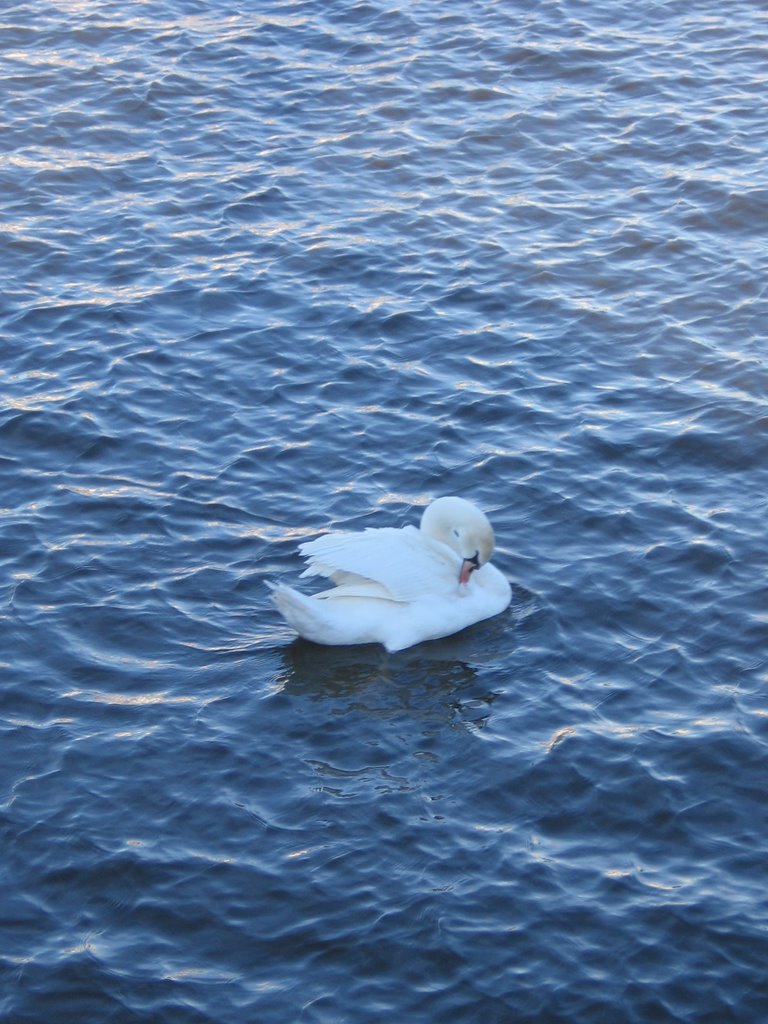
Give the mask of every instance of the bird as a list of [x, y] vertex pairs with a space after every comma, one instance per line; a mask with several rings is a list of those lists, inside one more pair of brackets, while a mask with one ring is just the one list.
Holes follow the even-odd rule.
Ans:
[[282, 582], [268, 582], [275, 605], [288, 624], [304, 639], [328, 646], [380, 644], [389, 652], [399, 651], [423, 642], [448, 636], [504, 611], [511, 602], [511, 587], [505, 576], [490, 562], [494, 549], [494, 533], [488, 518], [477, 506], [459, 496], [440, 496], [425, 508], [418, 526], [368, 528], [358, 532], [331, 532], [298, 546], [307, 566], [300, 577], [326, 576], [335, 586], [310, 596]]

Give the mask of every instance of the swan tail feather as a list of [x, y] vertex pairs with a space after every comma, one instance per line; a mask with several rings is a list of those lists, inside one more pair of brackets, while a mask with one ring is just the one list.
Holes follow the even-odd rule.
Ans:
[[305, 596], [292, 588], [283, 584], [276, 584], [268, 582], [273, 602], [287, 623], [303, 637], [312, 640], [322, 635], [327, 626], [326, 618], [323, 613], [324, 609], [317, 599]]

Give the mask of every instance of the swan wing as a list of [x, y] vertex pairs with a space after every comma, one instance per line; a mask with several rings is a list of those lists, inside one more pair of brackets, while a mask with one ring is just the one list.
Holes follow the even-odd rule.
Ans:
[[431, 595], [453, 593], [457, 589], [461, 558], [444, 545], [425, 537], [413, 526], [402, 528], [370, 528], [358, 533], [330, 533], [301, 545], [299, 550], [309, 563], [302, 576], [324, 575], [342, 586], [360, 580], [378, 583], [394, 601], [409, 602]]

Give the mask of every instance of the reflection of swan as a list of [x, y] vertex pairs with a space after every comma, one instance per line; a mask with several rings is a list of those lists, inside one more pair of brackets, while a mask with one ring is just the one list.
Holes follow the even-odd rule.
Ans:
[[389, 651], [398, 651], [421, 642], [450, 635], [504, 610], [512, 600], [509, 582], [489, 561], [494, 547], [493, 530], [485, 515], [475, 506], [459, 497], [442, 497], [427, 506], [419, 527], [367, 529], [360, 533], [331, 533], [299, 546], [309, 565], [302, 575], [330, 577], [335, 587], [309, 597], [283, 584], [273, 585], [273, 599], [285, 619], [305, 638], [326, 645], [381, 643]]

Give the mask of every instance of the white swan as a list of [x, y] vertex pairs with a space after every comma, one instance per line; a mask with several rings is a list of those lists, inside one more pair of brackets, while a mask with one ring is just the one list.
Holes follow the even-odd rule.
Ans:
[[494, 549], [494, 532], [484, 513], [465, 499], [453, 496], [437, 498], [423, 513], [419, 527], [365, 529], [361, 533], [333, 532], [299, 546], [309, 565], [301, 575], [329, 577], [336, 586], [309, 597], [284, 584], [271, 585], [273, 599], [284, 618], [302, 636], [319, 644], [336, 645], [380, 643], [389, 651], [397, 651], [428, 640], [445, 637], [503, 611], [511, 601], [510, 583], [489, 561]]

